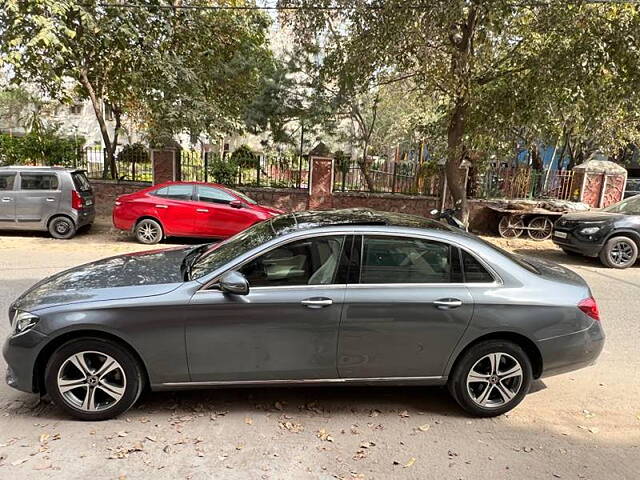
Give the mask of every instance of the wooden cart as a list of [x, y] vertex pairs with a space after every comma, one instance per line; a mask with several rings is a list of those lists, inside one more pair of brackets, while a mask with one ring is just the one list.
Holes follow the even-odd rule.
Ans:
[[566, 212], [561, 212], [553, 211], [538, 207], [525, 209], [512, 209], [491, 205], [487, 205], [488, 208], [496, 212], [501, 216], [498, 225], [498, 230], [501, 237], [506, 238], [518, 238], [526, 231], [530, 238], [537, 241], [541, 241], [551, 238], [555, 221]]

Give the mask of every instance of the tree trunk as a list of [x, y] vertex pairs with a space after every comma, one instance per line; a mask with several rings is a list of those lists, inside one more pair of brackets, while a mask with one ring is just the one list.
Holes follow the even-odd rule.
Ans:
[[[96, 118], [98, 122], [100, 130], [105, 146], [105, 150], [106, 154], [104, 163], [103, 178], [107, 178], [109, 172], [112, 179], [116, 179], [115, 160], [115, 142], [111, 141], [106, 123], [104, 117], [104, 111], [101, 97], [99, 98], [87, 76], [86, 71], [81, 70], [80, 75], [80, 82], [88, 92]], [[113, 136], [117, 137], [117, 133]]]
[[448, 138], [447, 159], [445, 167], [445, 172], [448, 186], [454, 201], [454, 207], [460, 209], [461, 213], [461, 221], [467, 226], [469, 215], [464, 179], [460, 166], [463, 156], [463, 138], [466, 121], [466, 115], [468, 107], [465, 99], [460, 98], [456, 103], [451, 116], [448, 127]]

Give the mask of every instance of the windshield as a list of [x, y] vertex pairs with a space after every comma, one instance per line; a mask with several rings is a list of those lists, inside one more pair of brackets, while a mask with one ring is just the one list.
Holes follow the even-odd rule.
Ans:
[[198, 279], [212, 272], [228, 263], [237, 257], [255, 248], [277, 236], [272, 227], [270, 221], [264, 221], [253, 226], [222, 242], [212, 246], [200, 256], [190, 269], [190, 279]]
[[231, 189], [227, 189], [229, 190], [234, 194], [239, 197], [245, 201], [250, 204], [257, 204], [257, 202], [241, 192]]
[[640, 214], [640, 195], [631, 197], [608, 207], [604, 208], [603, 211], [613, 213], [619, 213], [629, 215], [636, 215]]

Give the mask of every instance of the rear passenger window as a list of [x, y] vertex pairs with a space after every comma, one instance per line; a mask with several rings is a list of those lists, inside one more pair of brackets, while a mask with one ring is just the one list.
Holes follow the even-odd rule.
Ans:
[[0, 174], [0, 191], [4, 191], [13, 190], [15, 176], [15, 172], [10, 174]]
[[152, 193], [153, 195], [165, 198], [168, 198], [176, 200], [192, 200], [192, 195], [193, 189], [192, 185], [170, 185], [172, 186], [164, 187], [153, 192]]
[[21, 190], [58, 190], [58, 179], [56, 175], [52, 174], [33, 174], [21, 173], [20, 177]]
[[467, 252], [461, 249], [463, 267], [464, 273], [465, 283], [490, 283], [494, 282], [494, 278], [480, 263], [477, 259]]
[[459, 281], [456, 274], [458, 261], [452, 257], [452, 248], [447, 244], [423, 239], [403, 237], [367, 236], [364, 240], [360, 283], [367, 284], [436, 283], [450, 283]]

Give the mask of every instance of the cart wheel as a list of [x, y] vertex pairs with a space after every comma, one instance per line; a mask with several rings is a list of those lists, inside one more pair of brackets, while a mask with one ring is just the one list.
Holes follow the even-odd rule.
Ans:
[[524, 223], [520, 215], [506, 215], [501, 218], [498, 226], [499, 234], [504, 238], [515, 238], [520, 237], [524, 230]]
[[528, 234], [530, 238], [537, 241], [541, 241], [549, 239], [551, 237], [553, 229], [553, 222], [548, 218], [543, 216], [539, 216], [530, 220], [528, 227]]

